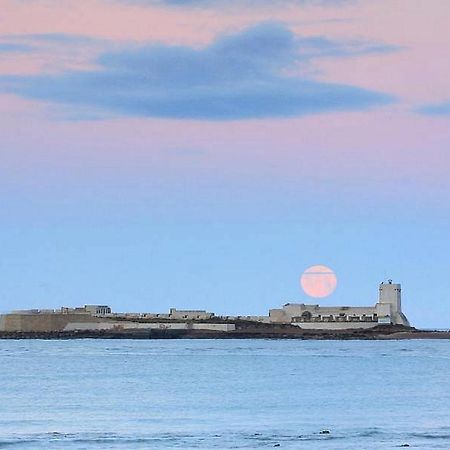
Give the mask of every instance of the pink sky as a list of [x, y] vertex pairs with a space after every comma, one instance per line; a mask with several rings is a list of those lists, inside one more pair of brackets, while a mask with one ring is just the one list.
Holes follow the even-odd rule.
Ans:
[[[357, 39], [380, 42], [404, 47], [402, 51], [380, 58], [378, 54], [358, 58], [322, 61], [317, 68], [322, 79], [351, 83], [366, 87], [386, 90], [401, 97], [409, 106], [411, 102], [439, 101], [443, 97], [450, 97], [450, 88], [447, 75], [450, 71], [450, 32], [448, 26], [450, 15], [450, 4], [445, 0], [404, 0], [352, 1], [345, 6], [296, 6], [288, 1], [282, 7], [276, 1], [273, 7], [221, 8], [219, 12], [213, 8], [186, 8], [131, 5], [127, 2], [100, 0], [28, 0], [3, 0], [0, 16], [0, 25], [3, 35], [20, 35], [44, 33], [61, 33], [78, 34], [120, 42], [135, 41], [146, 41], [195, 46], [205, 45], [220, 34], [234, 32], [261, 21], [274, 20], [286, 23], [301, 36], [323, 35], [330, 38]], [[41, 70], [56, 69], [55, 50], [38, 56], [14, 55], [3, 57], [0, 66], [2, 72], [17, 72], [32, 71], [37, 64]], [[74, 66], [74, 59], [81, 60], [83, 55], [78, 53], [70, 58], [59, 56], [61, 67]], [[92, 49], [86, 47], [83, 54], [89, 63], [92, 59]]]
[[[28, 100], [9, 94], [0, 96], [1, 137], [4, 148], [14, 145], [14, 154], [5, 155], [10, 164], [27, 164], [31, 161], [50, 161], [63, 166], [68, 153], [73, 155], [69, 159], [89, 161], [90, 171], [101, 170], [103, 164], [138, 173], [145, 167], [161, 170], [184, 171], [185, 159], [173, 154], [173, 149], [194, 149], [202, 152], [201, 161], [192, 163], [200, 170], [224, 168], [233, 179], [252, 177], [254, 172], [283, 180], [332, 178], [338, 181], [367, 179], [384, 180], [394, 175], [420, 183], [424, 189], [436, 188], [439, 179], [447, 186], [447, 172], [450, 164], [445, 153], [450, 137], [447, 118], [426, 117], [413, 110], [424, 104], [450, 99], [450, 31], [448, 27], [450, 3], [444, 0], [403, 0], [355, 1], [335, 6], [300, 6], [290, 2], [257, 8], [191, 8], [131, 5], [127, 2], [94, 0], [34, 1], [4, 0], [0, 17], [2, 35], [6, 41], [31, 34], [66, 33], [108, 40], [81, 45], [34, 41], [40, 50], [31, 54], [5, 53], [0, 60], [0, 74], [17, 74], [58, 72], [75, 68], [88, 69], [94, 67], [93, 58], [108, 47], [139, 41], [202, 47], [224, 33], [231, 33], [261, 21], [274, 20], [285, 22], [300, 36], [324, 36], [330, 39], [357, 40], [398, 46], [399, 50], [391, 53], [320, 59], [301, 69], [321, 80], [343, 83], [381, 91], [396, 96], [396, 103], [365, 112], [338, 112], [298, 118], [232, 121], [226, 123], [189, 120], [185, 121], [150, 118], [115, 117], [98, 121], [72, 121], [64, 119], [64, 109], [49, 102]], [[29, 154], [32, 147], [33, 154], [22, 160], [22, 154]]]
[[[447, 326], [448, 308], [441, 295], [448, 290], [450, 159], [449, 115], [431, 115], [418, 110], [426, 105], [450, 102], [450, 2], [446, 0], [349, 0], [326, 6], [297, 0], [205, 2], [203, 7], [142, 6], [119, 0], [2, 0], [0, 14], [0, 223], [2, 243], [0, 294], [6, 308], [74, 305], [81, 301], [110, 303], [119, 310], [165, 310], [169, 306], [202, 307], [225, 313], [265, 313], [268, 308], [299, 297], [298, 277], [306, 267], [316, 264], [328, 265], [338, 274], [339, 286], [331, 300], [341, 304], [365, 304], [375, 299], [377, 283], [386, 275], [406, 284], [406, 311], [414, 325]], [[243, 95], [256, 89], [256, 100], [274, 113], [233, 117], [204, 116], [196, 119], [145, 112], [147, 87], [158, 101], [165, 88], [186, 95], [203, 72], [192, 61], [214, 61], [205, 79], [206, 91], [214, 91], [216, 81], [233, 100], [237, 80], [223, 76], [231, 62], [231, 74], [242, 74], [233, 58], [224, 62], [212, 42], [223, 46], [225, 34], [234, 40], [255, 25], [274, 20], [278, 26], [256, 29], [280, 40], [273, 51], [271, 39], [244, 55], [257, 58], [247, 67], [257, 75]], [[260, 89], [258, 75], [276, 93], [289, 92], [289, 83], [314, 94], [330, 83], [350, 92], [350, 103], [331, 108], [287, 111], [288, 95], [275, 108]], [[139, 92], [132, 87], [153, 72], [142, 59], [121, 60], [119, 56], [136, 57], [138, 48], [155, 58], [153, 43], [172, 58], [162, 59], [175, 84], [164, 84], [165, 75]], [[132, 78], [101, 78], [102, 72], [115, 71], [95, 59], [108, 52], [117, 55], [122, 76], [131, 70]], [[117, 107], [117, 103], [89, 103], [91, 97], [103, 100], [122, 93], [124, 104], [134, 95], [136, 110]], [[317, 53], [309, 59], [292, 57], [289, 38], [298, 46], [311, 44]], [[392, 96], [394, 101], [351, 105], [352, 101], [368, 91], [378, 99], [379, 93]], [[178, 79], [178, 62], [175, 44], [189, 55], [186, 79]], [[81, 104], [76, 103], [86, 80], [97, 86]], [[343, 54], [353, 46], [367, 49], [351, 56]], [[424, 319], [423, 298], [432, 313]], [[283, 59], [283, 53], [298, 62], [294, 65]], [[79, 70], [89, 77], [69, 77]]]

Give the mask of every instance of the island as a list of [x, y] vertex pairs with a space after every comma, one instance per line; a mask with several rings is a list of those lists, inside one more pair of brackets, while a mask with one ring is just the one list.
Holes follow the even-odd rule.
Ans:
[[380, 283], [378, 302], [373, 306], [330, 306], [308, 305], [301, 303], [286, 303], [282, 308], [270, 309], [268, 315], [256, 316], [225, 316], [202, 310], [179, 310], [172, 307], [168, 313], [114, 313], [108, 305], [85, 305], [81, 307], [62, 307], [58, 309], [37, 309], [13, 311], [7, 314], [0, 315], [0, 339], [63, 339], [86, 338], [119, 339], [172, 339], [176, 338], [195, 339], [256, 339], [374, 339], [450, 339], [450, 331], [439, 331], [419, 330], [411, 326], [401, 308], [401, 285], [390, 281]]

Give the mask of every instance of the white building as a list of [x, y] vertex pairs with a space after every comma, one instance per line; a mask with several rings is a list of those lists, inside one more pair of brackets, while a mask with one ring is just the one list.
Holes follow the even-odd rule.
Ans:
[[204, 310], [178, 310], [175, 308], [170, 308], [169, 314], [169, 318], [178, 320], [182, 319], [195, 320], [195, 319], [200, 320], [206, 320], [210, 319], [214, 317], [214, 313], [208, 312]]
[[296, 325], [302, 328], [315, 329], [338, 329], [361, 328], [370, 328], [380, 324], [388, 324], [409, 326], [409, 322], [401, 310], [401, 288], [400, 284], [395, 284], [389, 279], [387, 283], [381, 282], [379, 289], [379, 299], [375, 306], [364, 307], [342, 306], [325, 306], [288, 303], [284, 305], [282, 309], [273, 309], [269, 311], [269, 319], [271, 323], [288, 323]]
[[112, 313], [111, 308], [107, 305], [84, 305], [84, 307], [77, 307], [73, 308], [69, 307], [62, 307], [59, 312], [63, 314], [88, 314], [94, 316], [102, 316], [107, 315]]

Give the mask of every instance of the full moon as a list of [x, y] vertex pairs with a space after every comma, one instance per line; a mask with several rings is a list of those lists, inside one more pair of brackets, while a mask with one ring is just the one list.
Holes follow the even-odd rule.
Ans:
[[301, 286], [304, 292], [311, 297], [318, 298], [323, 298], [332, 294], [335, 290], [337, 286], [337, 277], [333, 270], [326, 266], [322, 265], [314, 265], [305, 270], [300, 279]]

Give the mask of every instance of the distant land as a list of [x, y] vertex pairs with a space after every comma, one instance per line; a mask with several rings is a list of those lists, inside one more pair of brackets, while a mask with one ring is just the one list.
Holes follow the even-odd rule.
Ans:
[[172, 307], [168, 314], [154, 313], [114, 313], [108, 305], [86, 305], [82, 307], [62, 307], [57, 310], [38, 309], [14, 311], [0, 316], [0, 339], [64, 339], [87, 338], [120, 339], [173, 339], [177, 338], [196, 339], [216, 338], [227, 339], [239, 338], [294, 339], [450, 339], [450, 332], [419, 330], [411, 326], [401, 308], [401, 286], [389, 280], [379, 285], [379, 301], [373, 306], [326, 306], [286, 303], [282, 308], [270, 310], [268, 315], [256, 316], [222, 316], [203, 310], [178, 310]]
[[55, 331], [0, 331], [0, 339], [288, 339], [311, 340], [394, 340], [417, 339], [450, 339], [450, 331], [439, 331], [419, 330], [412, 327], [407, 327], [399, 325], [382, 325], [367, 329], [335, 330], [305, 330], [293, 325], [271, 324], [257, 324], [246, 321], [234, 321], [235, 329], [231, 331], [217, 331], [202, 329], [126, 329]]

